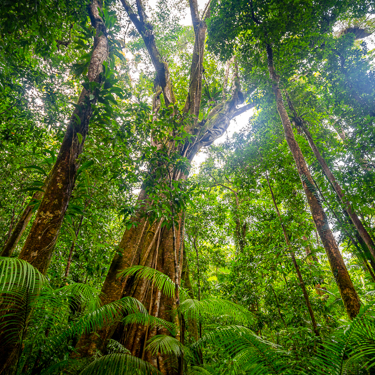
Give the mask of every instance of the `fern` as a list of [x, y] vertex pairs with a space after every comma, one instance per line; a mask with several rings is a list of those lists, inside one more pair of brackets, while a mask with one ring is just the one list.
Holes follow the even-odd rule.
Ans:
[[174, 338], [170, 336], [164, 335], [157, 335], [148, 340], [148, 344], [146, 350], [150, 351], [152, 355], [156, 355], [160, 353], [164, 355], [172, 355], [178, 357], [182, 356], [184, 352], [183, 346], [181, 342]]
[[157, 317], [152, 316], [152, 315], [140, 313], [134, 313], [128, 315], [123, 319], [123, 323], [124, 325], [131, 324], [140, 324], [145, 326], [149, 326], [151, 328], [166, 328], [172, 335], [176, 335], [177, 328], [174, 323], [169, 322]]
[[194, 299], [188, 299], [182, 302], [179, 307], [179, 312], [184, 315], [185, 318], [201, 321], [210, 317], [218, 317], [222, 320], [225, 318], [245, 325], [249, 325], [253, 323], [254, 319], [251, 313], [245, 308], [230, 301], [216, 298], [205, 299], [201, 301]]
[[143, 278], [152, 281], [159, 290], [169, 297], [175, 297], [175, 284], [168, 276], [161, 272], [152, 268], [144, 266], [137, 265], [128, 268], [123, 271], [119, 273], [118, 277], [122, 277], [135, 276], [135, 278]]
[[282, 350], [276, 345], [261, 338], [256, 335], [248, 328], [240, 326], [228, 326], [206, 334], [202, 339], [197, 342], [196, 346], [201, 346], [205, 344], [209, 344], [215, 347], [219, 347], [232, 357], [235, 369], [239, 371], [245, 371], [249, 374], [266, 375], [280, 375], [289, 371], [287, 360], [289, 356], [286, 352]]
[[125, 375], [127, 374], [132, 375], [145, 375], [162, 374], [155, 367], [144, 361], [136, 357], [126, 354], [109, 354], [98, 359], [94, 361], [85, 368], [79, 373], [82, 375]]

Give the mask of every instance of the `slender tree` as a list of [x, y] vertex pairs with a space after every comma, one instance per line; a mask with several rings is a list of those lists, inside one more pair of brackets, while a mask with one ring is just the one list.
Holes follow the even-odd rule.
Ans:
[[360, 301], [344, 262], [336, 241], [329, 226], [326, 215], [315, 191], [314, 184], [301, 150], [295, 139], [288, 115], [284, 105], [282, 94], [279, 85], [279, 78], [275, 70], [273, 59], [273, 51], [271, 46], [267, 44], [267, 58], [270, 77], [273, 82], [273, 90], [275, 97], [277, 107], [284, 129], [285, 136], [290, 150], [293, 155], [310, 208], [316, 226], [329, 260], [332, 272], [335, 277], [346, 310], [349, 317], [353, 318], [359, 313], [360, 305]]
[[294, 267], [297, 274], [305, 301], [311, 320], [313, 328], [315, 335], [319, 337], [319, 333], [314, 313], [311, 306], [310, 300], [300, 269], [296, 260], [295, 254], [292, 247], [284, 224], [278, 207], [275, 198], [269, 179], [266, 173], [266, 178], [267, 182], [271, 195], [275, 210], [279, 219], [283, 232], [286, 244], [287, 244], [292, 261]]

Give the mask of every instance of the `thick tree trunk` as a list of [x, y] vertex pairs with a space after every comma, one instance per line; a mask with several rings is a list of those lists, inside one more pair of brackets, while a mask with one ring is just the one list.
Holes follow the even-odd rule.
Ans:
[[7, 257], [11, 256], [27, 226], [31, 219], [33, 214], [33, 209], [35, 202], [42, 199], [44, 192], [49, 180], [48, 177], [44, 180], [44, 184], [42, 188], [34, 193], [30, 201], [19, 218], [17, 223], [12, 231], [10, 236], [6, 242], [1, 252], [0, 256]]
[[289, 237], [286, 231], [286, 229], [281, 217], [274, 195], [268, 176], [266, 175], [267, 182], [269, 187], [273, 202], [274, 206], [280, 222], [283, 232], [285, 241], [289, 249], [289, 252], [291, 256], [292, 262], [296, 271], [300, 285], [305, 301], [306, 306], [308, 310], [311, 320], [314, 332], [317, 337], [320, 337], [314, 313], [312, 309], [309, 296], [304, 282], [301, 274], [300, 269], [296, 260], [295, 255], [290, 242]]
[[[137, 225], [125, 231], [117, 253], [114, 258], [102, 289], [102, 303], [106, 304], [119, 299], [123, 296], [133, 296], [143, 303], [153, 315], [169, 321], [173, 321], [172, 309], [179, 304], [178, 297], [174, 300], [163, 295], [147, 280], [121, 279], [117, 277], [119, 272], [133, 265], [143, 265], [155, 268], [167, 275], [178, 284], [181, 279], [182, 248], [181, 244], [182, 232], [182, 214], [179, 214], [179, 227], [167, 229], [167, 226], [162, 227], [162, 221], [150, 223], [145, 213], [147, 207], [152, 205], [147, 196], [145, 191], [141, 191], [139, 198], [141, 208], [133, 220]], [[190, 4], [195, 34], [195, 44], [192, 61], [189, 87], [184, 112], [193, 115], [194, 119], [185, 130], [196, 137], [192, 142], [187, 142], [179, 151], [171, 141], [169, 149], [180, 152], [182, 156], [191, 160], [200, 148], [208, 145], [223, 134], [229, 125], [231, 119], [248, 109], [253, 108], [252, 103], [237, 110], [239, 85], [236, 85], [231, 99], [224, 101], [212, 110], [205, 121], [198, 122], [202, 88], [203, 57], [206, 26], [204, 20], [200, 19], [196, 0], [190, 0]], [[82, 336], [77, 345], [77, 352], [74, 357], [83, 357], [91, 355], [98, 349], [104, 350], [108, 338], [112, 336], [125, 344], [132, 354], [147, 360], [160, 370], [165, 375], [179, 374], [182, 370], [180, 360], [177, 369], [163, 356], [159, 355], [153, 358], [144, 351], [147, 340], [156, 334], [156, 330], [149, 331], [145, 327], [137, 325], [125, 327], [121, 324], [117, 327], [113, 325], [90, 335]], [[147, 20], [142, 0], [136, 0], [137, 14], [127, 0], [121, 0], [126, 12], [142, 37], [156, 71], [158, 90], [154, 98], [154, 117], [160, 105], [159, 95], [162, 91], [166, 107], [175, 102], [172, 85], [167, 63], [163, 59], [156, 45], [152, 26]], [[184, 178], [179, 172], [175, 172], [174, 182]], [[160, 329], [158, 333], [169, 334]], [[183, 335], [183, 329], [181, 325], [181, 340]]]
[[375, 259], [375, 245], [372, 240], [372, 239], [354, 210], [349, 201], [344, 195], [344, 192], [332, 173], [325, 160], [320, 153], [303, 119], [298, 116], [294, 107], [289, 97], [287, 95], [289, 106], [293, 113], [296, 124], [302, 129], [314, 154], [320, 165], [325, 175], [329, 181], [332, 185], [340, 201], [345, 207], [348, 214], [350, 218], [366, 245], [374, 261]]
[[268, 66], [270, 77], [273, 82], [273, 89], [275, 96], [278, 111], [283, 125], [285, 136], [291, 152], [294, 158], [301, 181], [310, 207], [311, 213], [326, 252], [332, 272], [334, 276], [344, 304], [348, 316], [352, 319], [358, 314], [360, 307], [360, 301], [350, 277], [335, 239], [329, 227], [328, 220], [315, 192], [314, 184], [299, 146], [295, 139], [289, 118], [285, 108], [279, 84], [279, 79], [274, 68], [272, 47], [267, 45]]
[[[117, 252], [112, 263], [102, 289], [102, 303], [107, 304], [117, 300], [124, 296], [131, 296], [139, 300], [149, 311], [151, 315], [170, 321], [174, 320], [172, 309], [176, 306], [176, 299], [167, 297], [154, 287], [150, 281], [142, 279], [126, 278], [122, 279], [118, 277], [118, 272], [134, 265], [141, 265], [154, 268], [166, 274], [174, 281], [176, 277], [176, 268], [173, 241], [173, 228], [162, 227], [163, 220], [150, 223], [146, 217], [140, 211], [134, 221], [137, 225], [125, 231]], [[93, 355], [96, 350], [105, 350], [106, 341], [112, 336], [124, 344], [131, 354], [146, 359], [166, 374], [172, 374], [173, 370], [165, 365], [165, 360], [162, 356], [152, 357], [144, 350], [146, 341], [156, 334], [156, 330], [149, 331], [146, 327], [139, 325], [124, 326], [122, 324], [109, 326], [90, 335], [83, 335], [77, 345], [77, 352], [73, 357], [84, 357]], [[177, 267], [180, 271], [182, 261], [181, 230], [176, 230], [176, 247], [178, 251], [177, 258], [178, 262]], [[143, 190], [138, 198], [142, 203], [148, 198]], [[157, 334], [169, 334], [163, 330], [158, 330]], [[182, 279], [180, 274], [177, 279]], [[182, 226], [181, 217], [179, 221]]]
[[[69, 122], [63, 142], [56, 162], [49, 176], [49, 180], [41, 203], [32, 227], [21, 252], [19, 258], [27, 261], [38, 269], [41, 273], [45, 274], [49, 265], [53, 250], [72, 192], [78, 167], [78, 158], [82, 152], [84, 143], [88, 130], [89, 122], [93, 112], [92, 105], [97, 101], [97, 91], [91, 92], [83, 88], [76, 107]], [[93, 0], [88, 8], [91, 21], [96, 33], [93, 50], [88, 71], [88, 81], [93, 82], [100, 82], [100, 75], [103, 70], [103, 63], [108, 57], [109, 51], [105, 25], [99, 14], [100, 4], [98, 0]], [[5, 374], [10, 371], [18, 357], [19, 352], [17, 343], [9, 343], [4, 335], [0, 335], [0, 373]], [[78, 132], [81, 136], [79, 140]]]

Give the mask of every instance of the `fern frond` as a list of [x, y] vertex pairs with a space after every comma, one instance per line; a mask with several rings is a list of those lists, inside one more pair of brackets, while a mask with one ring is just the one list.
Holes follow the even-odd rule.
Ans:
[[47, 283], [47, 279], [39, 271], [26, 261], [16, 258], [0, 257], [0, 293], [12, 291], [15, 287], [18, 290], [28, 290], [29, 293], [36, 293]]
[[148, 267], [139, 265], [135, 265], [126, 269], [118, 274], [118, 278], [119, 277], [135, 276], [135, 278], [143, 278], [152, 281], [157, 288], [163, 293], [169, 297], [174, 297], [175, 293], [175, 284], [168, 276], [161, 272], [155, 269]]
[[126, 354], [131, 354], [130, 351], [119, 342], [113, 339], [109, 339], [108, 341], [107, 348], [108, 354], [113, 354], [117, 353]]
[[124, 313], [129, 313], [129, 314], [141, 311], [145, 315], [147, 312], [143, 305], [136, 299], [132, 297], [124, 297], [122, 299], [103, 306], [94, 311], [83, 316], [70, 327], [59, 335], [52, 338], [49, 342], [50, 349], [54, 350], [64, 343], [70, 338], [76, 336], [93, 332], [107, 325], [112, 324], [115, 320], [120, 320]]
[[182, 302], [179, 307], [179, 312], [183, 314], [187, 319], [202, 320], [211, 317], [229, 318], [233, 321], [247, 325], [253, 324], [253, 316], [246, 308], [227, 300], [212, 298], [199, 301], [195, 299], [188, 299]]
[[150, 351], [152, 355], [156, 355], [159, 353], [166, 355], [173, 355], [178, 357], [182, 355], [184, 351], [182, 343], [176, 339], [170, 336], [164, 335], [157, 335], [148, 340], [148, 344], [146, 350]]
[[194, 345], [199, 346], [207, 344], [222, 348], [229, 355], [235, 358], [235, 367], [240, 371], [247, 371], [248, 374], [271, 375], [280, 375], [289, 367], [287, 362], [288, 354], [276, 345], [261, 338], [256, 335], [248, 328], [241, 326], [228, 326], [206, 334], [206, 335]]
[[123, 320], [123, 324], [125, 325], [130, 324], [140, 324], [145, 326], [149, 326], [151, 328], [165, 328], [174, 336], [177, 330], [177, 329], [176, 325], [170, 322], [164, 320], [160, 318], [152, 316], [153, 315], [138, 313], [128, 314]]
[[83, 370], [80, 375], [125, 375], [129, 374], [130, 375], [155, 375], [153, 374], [162, 375], [155, 367], [148, 363], [136, 357], [126, 354], [109, 354], [98, 359], [94, 361]]

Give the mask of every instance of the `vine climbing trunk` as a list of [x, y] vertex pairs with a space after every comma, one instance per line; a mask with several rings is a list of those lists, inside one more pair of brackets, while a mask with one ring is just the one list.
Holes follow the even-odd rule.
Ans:
[[272, 48], [270, 45], [266, 45], [267, 58], [269, 74], [273, 84], [272, 86], [276, 101], [277, 108], [282, 122], [286, 139], [290, 150], [293, 156], [311, 212], [314, 221], [326, 252], [332, 272], [334, 276], [348, 316], [352, 319], [359, 313], [360, 307], [360, 301], [344, 262], [335, 239], [329, 227], [328, 220], [315, 191], [314, 184], [301, 150], [295, 139], [291, 124], [284, 104], [281, 91], [279, 85], [279, 78], [275, 71]]

